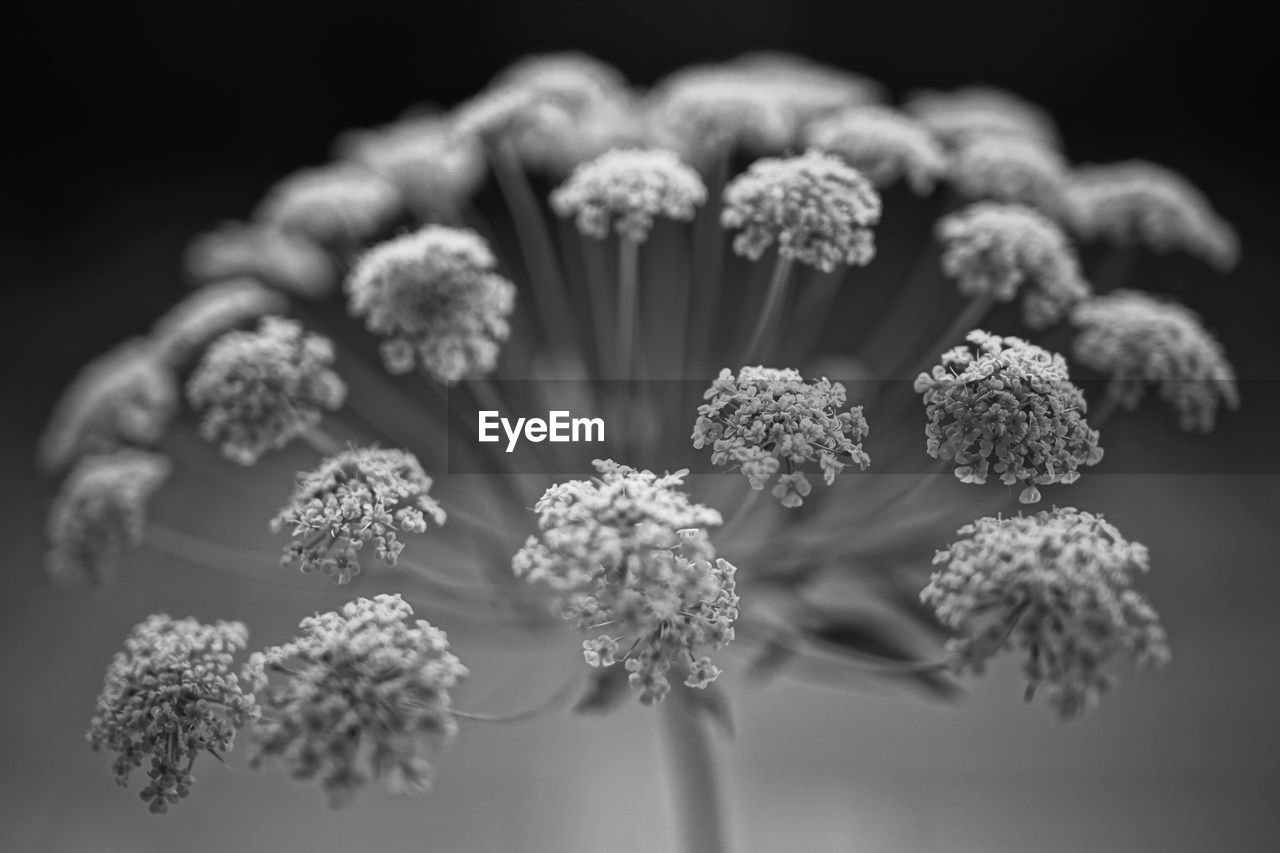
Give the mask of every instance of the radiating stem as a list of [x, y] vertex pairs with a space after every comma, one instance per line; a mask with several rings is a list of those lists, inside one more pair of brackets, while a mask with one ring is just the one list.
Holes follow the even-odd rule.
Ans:
[[627, 380], [639, 378], [634, 375], [638, 293], [638, 260], [639, 242], [620, 235], [618, 276], [617, 337], [617, 380]]
[[681, 849], [687, 853], [725, 853], [728, 848], [724, 837], [719, 786], [714, 757], [705, 722], [685, 694], [688, 689], [677, 683], [661, 707], [667, 734], [668, 756], [673, 781], [672, 794], [679, 819], [682, 840]]
[[799, 367], [807, 361], [821, 338], [821, 333], [831, 312], [833, 305], [849, 270], [843, 265], [834, 271], [817, 275], [803, 287], [804, 293], [797, 306], [793, 317], [788, 320], [788, 327], [794, 334], [795, 346], [783, 350], [787, 363]]
[[573, 329], [571, 307], [564, 289], [564, 283], [550, 234], [540, 206], [517, 155], [509, 141], [501, 140], [490, 146], [490, 158], [498, 184], [512, 215], [518, 241], [525, 257], [535, 302], [548, 341], [553, 351], [559, 351], [566, 346], [572, 346], [580, 338]]
[[780, 323], [781, 315], [793, 262], [791, 258], [778, 253], [774, 266], [763, 306], [740, 363], [747, 366], [763, 356], [762, 347], [767, 335]]
[[994, 300], [989, 296], [979, 296], [971, 299], [965, 308], [959, 313], [939, 336], [916, 357], [916, 363], [901, 376], [891, 374], [891, 378], [901, 378], [910, 381], [917, 375], [937, 363], [941, 353], [960, 342], [963, 337], [980, 323], [992, 306]]
[[300, 439], [319, 455], [326, 457], [332, 456], [343, 450], [343, 444], [318, 425], [300, 434]]
[[694, 368], [701, 368], [708, 355], [716, 320], [722, 278], [724, 233], [719, 221], [722, 204], [722, 193], [728, 177], [729, 150], [715, 153], [706, 174], [707, 202], [696, 218], [693, 233], [693, 269], [691, 317], [687, 330], [692, 339], [687, 350]]

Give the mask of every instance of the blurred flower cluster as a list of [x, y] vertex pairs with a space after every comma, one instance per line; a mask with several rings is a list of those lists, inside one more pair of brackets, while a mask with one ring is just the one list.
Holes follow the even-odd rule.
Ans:
[[[1234, 232], [1185, 177], [1151, 163], [1075, 166], [1048, 111], [991, 87], [906, 93], [895, 107], [886, 88], [862, 75], [767, 51], [680, 70], [644, 89], [598, 59], [574, 53], [525, 57], [472, 98], [449, 108], [415, 107], [383, 126], [342, 133], [331, 161], [282, 177], [245, 221], [221, 224], [193, 240], [185, 260], [194, 288], [141, 339], [124, 343], [83, 369], [53, 413], [39, 455], [51, 475], [65, 476], [50, 515], [51, 575], [103, 581], [125, 547], [144, 547], [220, 570], [238, 546], [154, 500], [170, 480], [205, 475], [190, 435], [218, 445], [230, 476], [286, 501], [269, 526], [290, 536], [281, 563], [346, 585], [396, 584], [402, 595], [374, 594], [303, 622], [298, 639], [250, 656], [242, 683], [229, 667], [246, 640], [244, 626], [153, 616], [136, 629], [109, 670], [90, 739], [119, 753], [117, 775], [154, 760], [144, 798], [159, 810], [187, 792], [195, 755], [228, 750], [234, 730], [251, 722], [254, 763], [279, 762], [342, 805], [374, 780], [407, 792], [427, 787], [428, 753], [449, 744], [467, 718], [462, 666], [437, 627], [411, 619], [410, 601], [442, 625], [487, 618], [582, 654], [568, 691], [580, 710], [606, 710], [631, 695], [676, 715], [727, 717], [728, 654], [743, 652], [757, 677], [823, 663], [855, 679], [877, 671], [952, 696], [951, 673], [978, 672], [1002, 649], [1022, 655], [1027, 683], [1069, 718], [1096, 704], [1121, 656], [1156, 665], [1170, 656], [1156, 612], [1135, 587], [1149, 554], [1095, 514], [1063, 507], [1022, 516], [1018, 507], [1060, 493], [1102, 460], [1101, 427], [1156, 386], [1183, 428], [1207, 431], [1238, 395], [1224, 350], [1196, 313], [1164, 297], [1117, 288], [1115, 260], [1137, 257], [1146, 282], [1170, 263], [1232, 268], [1240, 251]], [[578, 409], [608, 414], [609, 432], [592, 470], [565, 444], [537, 444], [537, 471], [474, 439], [462, 411], [547, 412], [549, 388], [572, 384]], [[859, 581], [860, 600], [839, 602], [814, 591], [831, 578]], [[1110, 381], [1105, 400], [1090, 400], [1071, 377], [1077, 366]], [[291, 492], [266, 463], [277, 453], [303, 467]], [[905, 491], [881, 470], [917, 474]], [[931, 456], [949, 477], [925, 474]], [[776, 501], [754, 501], [768, 484]]]

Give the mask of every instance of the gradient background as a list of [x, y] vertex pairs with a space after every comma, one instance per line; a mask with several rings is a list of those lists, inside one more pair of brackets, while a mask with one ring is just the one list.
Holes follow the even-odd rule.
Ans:
[[[0, 348], [0, 530], [7, 575], [0, 616], [0, 850], [124, 853], [225, 850], [650, 851], [671, 846], [659, 729], [639, 706], [603, 720], [563, 717], [517, 726], [470, 726], [440, 761], [438, 790], [415, 801], [375, 794], [338, 813], [279, 773], [230, 772], [205, 761], [194, 797], [160, 819], [111, 781], [108, 757], [89, 752], [82, 739], [104, 666], [130, 626], [154, 610], [246, 620], [258, 645], [283, 640], [300, 617], [348, 597], [318, 585], [252, 582], [137, 554], [114, 587], [89, 595], [49, 590], [41, 569], [43, 513], [53, 488], [32, 470], [31, 444], [57, 393], [81, 363], [148, 324], [183, 293], [179, 254], [190, 235], [222, 219], [244, 215], [270, 181], [301, 165], [324, 160], [330, 138], [347, 127], [383, 123], [412, 101], [457, 101], [522, 52], [575, 47], [599, 54], [642, 84], [681, 64], [768, 46], [793, 50], [883, 79], [898, 96], [917, 85], [952, 86], [976, 80], [1012, 87], [1053, 111], [1076, 162], [1142, 156], [1184, 171], [1242, 231], [1245, 262], [1230, 276], [1172, 288], [1219, 331], [1242, 378], [1270, 381], [1278, 375], [1270, 295], [1279, 280], [1274, 208], [1280, 189], [1269, 122], [1276, 78], [1270, 28], [1214, 3], [1211, 21], [1155, 3], [1080, 2], [1054, 9], [1022, 3], [952, 3], [945, 12], [909, 6], [746, 2], [612, 5], [551, 0], [518, 7], [466, 1], [445, 17], [391, 11], [366, 2], [331, 11], [313, 4], [228, 2], [176, 11], [164, 3], [83, 10], [52, 3], [11, 20], [10, 39], [35, 50], [6, 52], [10, 154], [4, 160], [0, 263], [7, 294]], [[1280, 780], [1277, 476], [1088, 476], [1072, 488], [1073, 503], [1105, 514], [1154, 553], [1147, 588], [1175, 642], [1175, 665], [1162, 676], [1133, 676], [1082, 724], [1061, 726], [1041, 706], [1023, 707], [1015, 672], [1000, 666], [955, 708], [868, 684], [853, 690], [783, 680], [762, 689], [731, 678], [739, 735], [723, 753], [731, 780], [732, 834], [747, 851], [1231, 851], [1275, 850]], [[469, 708], [526, 706], [572, 664], [572, 650], [508, 645], [479, 631], [454, 636], [473, 671], [487, 673], [466, 691]], [[1224, 453], [1272, 472], [1269, 406], [1247, 399], [1216, 444], [1178, 435], [1158, 409], [1108, 429], [1107, 453]], [[258, 528], [276, 493], [236, 502], [216, 484], [166, 493], [168, 516], [215, 513], [199, 523]], [[300, 466], [287, 452], [275, 462], [283, 473]]]

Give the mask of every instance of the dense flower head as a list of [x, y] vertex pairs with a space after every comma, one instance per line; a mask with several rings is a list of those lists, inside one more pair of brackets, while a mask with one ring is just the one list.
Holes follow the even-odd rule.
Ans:
[[946, 172], [947, 162], [944, 150], [931, 133], [921, 124], [907, 115], [884, 106], [861, 106], [842, 110], [811, 122], [805, 129], [805, 144], [840, 156], [869, 179], [876, 187], [882, 189], [901, 179], [908, 183], [913, 192], [922, 195], [931, 192], [936, 183]]
[[673, 152], [662, 149], [615, 149], [577, 167], [569, 178], [551, 196], [551, 206], [559, 216], [573, 216], [579, 232], [603, 240], [608, 234], [611, 226], [622, 237], [638, 242], [646, 241], [657, 217], [688, 221], [694, 218], [696, 207], [706, 201], [706, 189], [697, 173], [679, 160]]
[[1082, 364], [1109, 376], [1108, 395], [1129, 410], [1137, 407], [1148, 385], [1158, 385], [1160, 396], [1178, 412], [1181, 429], [1209, 432], [1214, 426], [1217, 410], [1222, 403], [1233, 409], [1239, 404], [1235, 375], [1220, 343], [1205, 329], [1198, 315], [1181, 304], [1136, 291], [1120, 290], [1088, 301], [1076, 307], [1071, 319], [1081, 330], [1074, 343], [1074, 356]]
[[516, 60], [496, 76], [490, 85], [493, 90], [519, 89], [553, 97], [575, 108], [612, 98], [627, 90], [630, 84], [618, 69], [591, 55], [575, 51], [563, 51], [529, 55]]
[[316, 470], [300, 474], [290, 501], [273, 519], [270, 526], [275, 533], [288, 529], [293, 538], [285, 548], [282, 565], [309, 573], [319, 571], [334, 578], [336, 583], [345, 583], [360, 572], [359, 551], [371, 543], [376, 557], [388, 566], [395, 566], [404, 547], [401, 533], [426, 533], [428, 518], [442, 526], [446, 519], [445, 511], [428, 495], [433, 482], [412, 454], [399, 449], [351, 448], [323, 460]]
[[1057, 322], [1076, 304], [1090, 295], [1090, 287], [1082, 276], [1078, 259], [1067, 237], [1055, 223], [1028, 207], [990, 202], [979, 202], [943, 218], [935, 231], [945, 247], [941, 263], [946, 274], [956, 280], [962, 294], [972, 297], [986, 297], [1001, 302], [1012, 301], [1023, 282], [1033, 286], [1023, 290], [1023, 316], [1028, 325], [1039, 330]]
[[470, 199], [486, 178], [486, 163], [483, 150], [472, 136], [458, 133], [451, 118], [432, 113], [412, 114], [384, 127], [348, 132], [338, 139], [335, 149], [341, 159], [361, 166], [382, 177], [396, 187], [404, 204], [419, 218], [429, 221], [456, 221], [462, 205]]
[[885, 91], [881, 84], [862, 75], [816, 62], [795, 54], [767, 50], [744, 53], [727, 64], [741, 74], [767, 97], [786, 106], [796, 130], [811, 120], [840, 109], [877, 103], [884, 99]]
[[315, 333], [305, 333], [300, 323], [275, 316], [264, 318], [256, 331], [235, 331], [225, 334], [209, 347], [187, 384], [187, 398], [193, 408], [202, 412], [200, 431], [205, 440], [218, 444], [224, 456], [242, 465], [251, 465], [269, 450], [282, 448], [290, 441], [318, 425], [325, 410], [337, 410], [347, 394], [345, 384], [331, 368], [334, 357], [332, 342]]
[[276, 760], [283, 762], [296, 780], [318, 780], [333, 807], [345, 805], [372, 782], [380, 782], [395, 793], [419, 793], [430, 787], [432, 772], [429, 755], [452, 742], [457, 732], [450, 692], [469, 672], [450, 650], [445, 633], [422, 620], [409, 621], [414, 610], [397, 595], [381, 595], [348, 603], [338, 612], [327, 612], [302, 620], [300, 635], [292, 641], [252, 655], [244, 676], [261, 698], [262, 715], [252, 730], [254, 767]]
[[143, 539], [147, 503], [169, 476], [172, 466], [166, 457], [146, 451], [126, 449], [108, 453], [85, 456], [72, 469], [51, 507], [47, 523], [47, 532], [50, 548], [46, 558], [46, 568], [52, 580], [60, 585], [103, 584], [114, 574], [123, 550], [140, 545]]
[[469, 230], [431, 225], [372, 247], [360, 260], [346, 283], [350, 313], [364, 319], [367, 329], [386, 338], [380, 349], [385, 366], [393, 373], [408, 373], [418, 364], [424, 372], [442, 382], [452, 383], [469, 376], [491, 372], [496, 366], [501, 344], [511, 332], [508, 319], [514, 308], [515, 286], [494, 271], [496, 260], [484, 240]]
[[1069, 189], [1074, 225], [1085, 237], [1100, 238], [1119, 244], [1139, 244], [1158, 252], [1185, 251], [1224, 271], [1233, 268], [1239, 260], [1239, 241], [1235, 230], [1214, 211], [1207, 198], [1184, 177], [1169, 169], [1144, 161], [1127, 161], [1113, 164], [1079, 167], [1071, 177]]
[[42, 466], [49, 471], [61, 470], [84, 454], [106, 452], [124, 446], [153, 446], [161, 440], [177, 411], [180, 401], [177, 378], [158, 356], [155, 347], [143, 340], [134, 339], [123, 343], [83, 367], [60, 397], [41, 436], [38, 453]]
[[524, 57], [497, 76], [484, 91], [459, 106], [452, 115], [457, 133], [480, 139], [490, 146], [505, 147], [527, 168], [563, 177], [576, 166], [613, 148], [643, 145], [647, 131], [627, 82], [617, 70], [583, 53], [565, 52]]
[[325, 250], [308, 239], [267, 224], [226, 223], [192, 240], [183, 258], [187, 272], [196, 282], [207, 283], [229, 280], [253, 280], [291, 295], [311, 299], [323, 298], [332, 292], [337, 279], [333, 263]]
[[784, 158], [764, 158], [753, 163], [747, 172], [734, 178], [726, 187], [721, 222], [725, 228], [740, 230], [734, 241], [734, 251], [756, 261], [776, 242], [780, 255], [831, 273], [841, 264], [866, 265], [875, 255], [872, 227], [880, 220], [882, 199], [862, 173], [844, 163], [839, 157], [812, 150], [802, 155]]
[[94, 750], [106, 748], [118, 753], [113, 764], [118, 784], [126, 786], [131, 772], [149, 758], [148, 781], [140, 795], [154, 813], [162, 813], [188, 794], [194, 782], [191, 772], [196, 759], [206, 751], [218, 758], [231, 750], [236, 732], [257, 715], [254, 695], [245, 692], [232, 668], [234, 656], [247, 642], [247, 628], [238, 622], [203, 624], [191, 618], [176, 620], [158, 613], [134, 627], [109, 666], [87, 736]]
[[711, 447], [713, 464], [740, 468], [754, 490], [762, 490], [777, 475], [778, 481], [771, 492], [785, 507], [799, 507], [812, 488], [800, 465], [816, 462], [829, 486], [849, 463], [865, 469], [871, 460], [860, 444], [870, 431], [860, 406], [846, 409], [846, 389], [842, 384], [822, 378], [807, 383], [795, 369], [777, 369], [758, 366], [742, 368], [737, 375], [725, 368], [703, 395], [707, 402], [700, 406], [692, 437], [695, 448]]
[[954, 474], [965, 483], [985, 483], [992, 472], [1006, 485], [1022, 484], [1021, 503], [1033, 503], [1041, 499], [1037, 485], [1074, 482], [1080, 475], [1079, 467], [1096, 464], [1102, 457], [1098, 431], [1090, 428], [1085, 419], [1086, 405], [1082, 391], [1070, 381], [1066, 359], [1016, 337], [1002, 337], [976, 330], [967, 335], [974, 348], [959, 346], [943, 354], [940, 364], [915, 379], [914, 390], [922, 396], [928, 420], [926, 432], [928, 454], [938, 460], [954, 460]]
[[1118, 656], [1129, 654], [1141, 665], [1164, 665], [1171, 656], [1157, 613], [1133, 586], [1135, 578], [1148, 570], [1148, 551], [1144, 545], [1127, 541], [1116, 528], [1101, 517], [1071, 508], [1057, 508], [1027, 517], [982, 518], [958, 530], [960, 538], [933, 558], [937, 568], [921, 597], [958, 636], [947, 644], [954, 668], [981, 673], [988, 658], [1007, 648], [1023, 655], [1028, 700], [1039, 690], [1047, 692], [1050, 703], [1063, 718], [1075, 718], [1093, 706], [1116, 680], [1105, 668]]
[[1060, 137], [1055, 122], [1045, 110], [1008, 91], [985, 86], [970, 86], [948, 92], [928, 90], [913, 93], [904, 103], [904, 110], [920, 121], [932, 134], [949, 145], [961, 143], [976, 136], [1021, 136], [1051, 148], [1060, 148]]
[[401, 198], [397, 187], [370, 169], [345, 163], [303, 170], [287, 177], [272, 188], [257, 209], [256, 218], [287, 232], [299, 235], [324, 246], [339, 248], [356, 246], [379, 232], [392, 222], [400, 212]]
[[255, 280], [244, 278], [217, 282], [198, 289], [169, 310], [153, 325], [150, 338], [156, 351], [165, 362], [177, 369], [189, 364], [215, 339], [227, 332], [270, 314], [279, 314], [286, 308], [286, 300], [280, 293], [267, 288]]
[[967, 199], [984, 199], [1025, 205], [1055, 219], [1066, 218], [1070, 206], [1067, 193], [1068, 172], [1065, 161], [1052, 149], [1030, 138], [1011, 135], [985, 135], [970, 138], [961, 143], [952, 154], [949, 169], [949, 181], [958, 193]]
[[686, 470], [660, 476], [606, 460], [596, 460], [597, 479], [567, 481], [550, 487], [535, 506], [541, 535], [531, 537], [513, 559], [514, 573], [532, 583], [542, 583], [561, 594], [561, 615], [582, 632], [597, 634], [584, 642], [584, 657], [591, 666], [610, 666], [621, 660], [630, 673], [629, 681], [646, 705], [662, 700], [670, 687], [666, 674], [674, 667], [687, 674], [685, 685], [702, 689], [720, 674], [700, 649], [718, 648], [731, 641], [739, 604], [734, 585], [734, 566], [716, 557], [704, 528], [723, 523], [719, 512], [691, 501], [681, 489]]
[[788, 145], [797, 132], [797, 122], [787, 106], [761, 89], [757, 80], [738, 69], [720, 65], [702, 65], [684, 68], [661, 81], [649, 95], [647, 109], [650, 130], [656, 142], [677, 151], [682, 158], [701, 169], [709, 168], [710, 160], [739, 148], [755, 154], [779, 151]]

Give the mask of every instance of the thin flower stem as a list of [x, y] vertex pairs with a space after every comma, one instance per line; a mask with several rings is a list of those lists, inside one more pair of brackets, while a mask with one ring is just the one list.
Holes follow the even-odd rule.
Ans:
[[450, 710], [451, 715], [458, 718], [477, 722], [496, 723], [510, 723], [527, 721], [561, 709], [566, 706], [574, 696], [579, 682], [578, 674], [576, 673], [559, 687], [555, 693], [539, 705], [520, 711], [503, 714], [485, 714], [462, 711], [455, 709]]
[[804, 294], [796, 307], [795, 314], [787, 323], [788, 330], [793, 333], [794, 346], [784, 350], [786, 363], [799, 365], [807, 362], [821, 339], [821, 333], [831, 313], [832, 307], [849, 271], [848, 267], [842, 266], [830, 273], [819, 273], [803, 288]]
[[550, 347], [556, 351], [579, 339], [573, 328], [571, 307], [564, 289], [564, 281], [541, 207], [515, 151], [509, 140], [500, 140], [489, 147], [490, 159], [499, 188], [509, 208], [531, 281], [534, 300]]
[[332, 456], [341, 451], [344, 445], [318, 425], [304, 432], [300, 436], [301, 440], [305, 443], [315, 452], [324, 457]]
[[902, 503], [907, 502], [919, 495], [937, 475], [945, 473], [949, 466], [953, 464], [952, 460], [938, 459], [929, 471], [919, 476], [912, 485], [895, 493], [877, 504], [859, 520], [861, 524], [880, 517], [888, 510]]
[[[958, 343], [967, 333], [977, 327], [993, 305], [994, 300], [989, 296], [978, 296], [971, 299], [967, 305], [921, 354], [916, 357], [914, 365], [902, 375], [891, 374], [891, 378], [907, 379], [908, 383], [920, 373], [928, 370], [930, 366], [936, 363], [941, 353]], [[903, 359], [898, 366], [904, 367], [911, 363]]]
[[779, 323], [787, 291], [793, 260], [779, 253], [775, 261], [764, 303], [740, 363], [747, 366], [766, 354], [762, 352], [765, 339]]
[[620, 235], [619, 242], [617, 334], [617, 379], [626, 380], [638, 378], [634, 375], [636, 339], [639, 264], [638, 260], [639, 242]]
[[674, 782], [672, 793], [679, 819], [682, 840], [681, 849], [688, 853], [725, 853], [728, 849], [723, 827], [719, 782], [712, 748], [704, 720], [685, 693], [689, 689], [677, 684], [661, 707], [667, 735], [668, 758]]
[[1108, 394], [1092, 413], [1087, 416], [1087, 421], [1090, 427], [1094, 429], [1098, 429], [1115, 415], [1119, 407], [1118, 397]]
[[749, 514], [751, 510], [757, 503], [761, 494], [763, 493], [763, 489], [756, 489], [752, 488], [743, 500], [734, 514], [721, 528], [722, 534], [729, 531], [742, 521]]
[[608, 376], [610, 370], [606, 331], [610, 325], [613, 314], [610, 297], [612, 289], [609, 285], [608, 265], [604, 255], [602, 241], [584, 235], [579, 238], [587, 285], [586, 289], [596, 344], [596, 365], [597, 375], [602, 378]]
[[[871, 359], [882, 353], [891, 353], [906, 340], [910, 341], [919, 325], [920, 306], [931, 303], [930, 291], [939, 287], [941, 280], [936, 252], [930, 243], [922, 248], [905, 280], [873, 329], [859, 348], [859, 352], [864, 360]], [[899, 352], [898, 361], [905, 360], [910, 352]]]
[[690, 320], [687, 330], [691, 340], [687, 350], [695, 369], [701, 369], [708, 356], [712, 341], [723, 275], [724, 233], [719, 221], [722, 205], [722, 193], [728, 179], [729, 163], [729, 151], [715, 153], [706, 173], [707, 202], [696, 218], [693, 233], [693, 295]]

